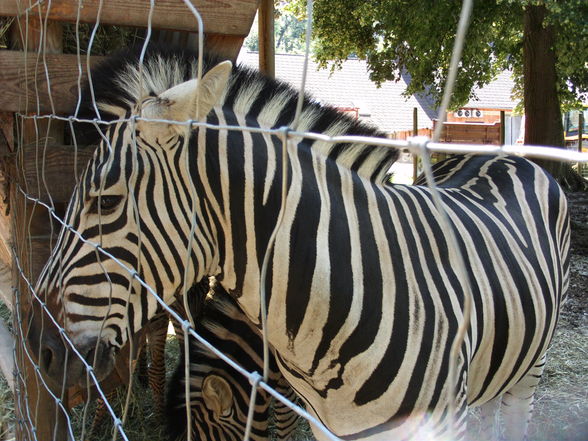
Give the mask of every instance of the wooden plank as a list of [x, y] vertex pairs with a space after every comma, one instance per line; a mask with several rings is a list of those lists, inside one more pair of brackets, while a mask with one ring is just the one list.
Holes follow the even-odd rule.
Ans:
[[[243, 36], [238, 36], [214, 34], [205, 34], [204, 43], [204, 52], [213, 52], [221, 57], [235, 62], [242, 45], [244, 38]], [[198, 34], [193, 32], [160, 30], [155, 30], [152, 34], [151, 41], [160, 45], [164, 46], [181, 47], [193, 50], [198, 50]]]
[[466, 140], [473, 139], [471, 140], [480, 139], [496, 139], [497, 143], [499, 140], [499, 134], [497, 131], [494, 135], [483, 132], [450, 132], [445, 135], [441, 136], [443, 137], [455, 139]]
[[500, 113], [500, 128], [499, 126], [500, 132], [500, 137], [499, 141], [500, 145], [504, 145], [505, 143], [505, 137], [506, 119], [506, 115], [505, 111], [501, 110]]
[[11, 224], [11, 217], [9, 213], [6, 204], [3, 200], [0, 204], [0, 265], [4, 264], [10, 266], [12, 261], [11, 246], [12, 248], [12, 234], [10, 226]]
[[[44, 66], [42, 62], [38, 64], [36, 54], [29, 54], [25, 57], [23, 52], [17, 51], [0, 51], [0, 84], [2, 84], [2, 92], [0, 96], [0, 110], [10, 112], [25, 112], [52, 113]], [[65, 115], [71, 113], [75, 107], [78, 95], [77, 85], [78, 77], [78, 64], [76, 55], [54, 54], [49, 54], [45, 56], [51, 89], [51, 94], [55, 108], [55, 113]], [[104, 57], [91, 57], [93, 64], [101, 61]], [[37, 91], [39, 96], [38, 111], [37, 108]], [[82, 85], [85, 78], [85, 73], [82, 79]]]
[[454, 133], [486, 133], [487, 131], [499, 133], [499, 126], [468, 126], [464, 125], [462, 126], [448, 126], [442, 130]]
[[44, 202], [48, 203], [50, 194], [53, 202], [57, 204], [66, 204], [69, 200], [77, 179], [84, 170], [95, 149], [94, 147], [79, 148], [76, 155], [73, 146], [48, 146], [44, 154], [42, 145], [38, 147], [31, 145], [24, 148], [21, 165], [24, 173], [21, 185], [30, 197], [37, 198]]
[[[53, 100], [54, 112], [59, 115], [70, 115], [75, 108], [78, 98], [78, 61], [76, 55], [60, 54], [49, 54], [45, 56], [48, 74], [46, 76], [44, 64], [37, 61], [36, 54], [30, 54], [25, 58], [23, 51], [0, 51], [0, 82], [2, 89], [0, 96], [0, 108], [4, 112], [12, 112], [48, 114], [53, 113], [46, 77], [49, 77], [51, 96]], [[206, 50], [212, 51], [228, 59], [235, 61], [242, 44], [244, 38], [240, 36], [220, 35], [207, 35], [205, 39]], [[85, 57], [82, 57], [82, 85], [86, 80], [85, 63]], [[93, 66], [101, 62], [105, 57], [91, 57], [91, 65]]]
[[490, 124], [478, 124], [474, 123], [470, 124], [450, 123], [444, 125], [441, 137], [441, 140], [445, 142], [462, 143], [487, 144], [500, 144], [500, 123]]
[[[193, 4], [201, 15], [204, 23], [204, 31], [209, 33], [246, 36], [249, 32], [257, 8], [258, 0], [191, 0]], [[149, 2], [144, 0], [109, 0], [103, 2], [100, 20], [100, 24], [127, 26], [146, 27], [148, 22], [149, 8]], [[190, 10], [181, 0], [156, 0], [152, 18], [152, 28], [189, 31], [198, 31], [197, 21]], [[43, 2], [29, 12], [29, 16], [41, 14], [50, 20], [70, 22], [76, 22], [78, 11], [78, 1], [66, 0], [54, 0], [50, 2]], [[23, 0], [0, 0], [0, 16], [22, 16], [31, 2]], [[80, 21], [87, 23], [96, 23], [100, 0], [83, 0], [83, 6], [80, 10]]]
[[[27, 316], [32, 300], [27, 286], [14, 263], [13, 267], [13, 285], [18, 289], [19, 307], [14, 309], [15, 329], [24, 329], [24, 335], [19, 333], [16, 338], [15, 360], [19, 374], [17, 378], [17, 395], [20, 399], [15, 409], [18, 423], [15, 428], [16, 439], [32, 439], [31, 432], [33, 428], [36, 432], [35, 439], [43, 440], [60, 439], [67, 439], [66, 415], [59, 411], [57, 406], [50, 393], [38, 378], [37, 366], [31, 363], [24, 351], [26, 343], [26, 326], [22, 326], [17, 321], [23, 322]], [[12, 227], [14, 234], [15, 253], [18, 257], [24, 273], [30, 281], [35, 282], [49, 254], [49, 241], [45, 240], [40, 243], [34, 239], [30, 240], [29, 231], [30, 220], [34, 217], [40, 206], [32, 209], [22, 196], [11, 190], [11, 206], [14, 211]], [[49, 381], [49, 387], [54, 394], [60, 396], [61, 387]], [[63, 402], [67, 407], [67, 397], [63, 397]], [[26, 396], [27, 400], [22, 399]]]
[[205, 48], [205, 53], [208, 51], [213, 52], [223, 58], [236, 62], [237, 57], [243, 43], [244, 37], [239, 36], [219, 35], [207, 35], [204, 42]]

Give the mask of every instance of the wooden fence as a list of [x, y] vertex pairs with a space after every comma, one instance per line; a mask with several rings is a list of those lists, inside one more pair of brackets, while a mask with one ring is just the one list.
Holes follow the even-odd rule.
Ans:
[[[38, 201], [50, 203], [58, 214], [63, 214], [76, 180], [74, 170], [82, 171], [92, 153], [91, 149], [77, 149], [65, 144], [64, 130], [67, 122], [46, 118], [13, 118], [14, 114], [43, 116], [70, 115], [78, 99], [79, 63], [77, 55], [63, 54], [63, 23], [90, 23], [147, 28], [149, 18], [149, 2], [145, 0], [106, 0], [84, 0], [83, 5], [71, 0], [54, 0], [50, 2], [38, 2], [19, 0], [0, 0], [0, 16], [15, 17], [9, 35], [10, 50], [0, 50], [0, 152], [2, 184], [6, 198], [0, 198], [0, 212], [4, 215], [0, 238], [0, 260], [13, 267], [13, 285], [19, 294], [15, 299], [15, 329], [24, 326], [19, 318], [24, 316], [31, 303], [29, 288], [21, 276], [21, 271], [31, 283], [35, 281], [49, 255], [51, 245], [59, 228]], [[38, 371], [23, 352], [23, 342], [16, 342], [17, 375], [16, 382], [16, 439], [67, 440], [64, 417], [50, 392], [61, 395], [58, 387], [51, 384], [48, 391], [38, 376]], [[233, 0], [226, 2], [207, 0], [191, 0], [204, 21], [205, 47], [228, 59], [235, 59], [244, 39], [249, 32], [259, 0]], [[183, 41], [188, 43], [197, 41], [192, 33], [197, 32], [197, 21], [182, 0], [157, 0], [152, 14], [151, 28], [169, 36], [171, 31], [183, 33]], [[100, 62], [101, 57], [91, 56], [89, 65]], [[84, 54], [81, 68], [83, 84], [86, 58]], [[62, 397], [64, 407], [68, 407], [67, 394]], [[14, 262], [10, 253], [2, 250], [11, 250], [14, 254]], [[11, 230], [5, 227], [9, 221]]]
[[[470, 144], [480, 144], [501, 145], [501, 122], [489, 123], [469, 123], [445, 122], [439, 140], [440, 142]], [[394, 133], [394, 139], [405, 139], [415, 135], [413, 129]], [[432, 137], [434, 129], [422, 128], [418, 130], [418, 136], [423, 136]]]

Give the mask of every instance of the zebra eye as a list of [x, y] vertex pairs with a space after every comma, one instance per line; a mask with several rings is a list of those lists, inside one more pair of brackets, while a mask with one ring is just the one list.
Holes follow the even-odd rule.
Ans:
[[102, 214], [108, 214], [114, 210], [120, 203], [122, 199], [122, 196], [116, 195], [103, 195], [96, 198], [91, 210], [93, 212], [98, 213], [98, 202], [100, 206], [100, 210]]

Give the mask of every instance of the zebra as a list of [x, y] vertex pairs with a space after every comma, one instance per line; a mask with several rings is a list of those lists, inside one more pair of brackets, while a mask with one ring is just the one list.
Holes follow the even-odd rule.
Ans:
[[[248, 319], [260, 327], [261, 317], [260, 287], [266, 288], [267, 334], [282, 375], [314, 415], [338, 437], [349, 439], [463, 438], [468, 407], [485, 405], [482, 413], [492, 413], [502, 399], [506, 438], [522, 439], [525, 435], [535, 390], [566, 293], [569, 275], [569, 225], [566, 197], [553, 178], [525, 158], [493, 155], [459, 156], [437, 166], [436, 173], [444, 176], [438, 190], [464, 259], [473, 298], [471, 320], [455, 366], [457, 388], [449, 390], [450, 348], [462, 320], [466, 281], [457, 278], [456, 262], [427, 186], [383, 185], [384, 176], [398, 153], [386, 147], [289, 136], [287, 144], [287, 195], [263, 281], [260, 268], [282, 206], [282, 145], [296, 112], [296, 90], [248, 69], [206, 55], [203, 76], [197, 81], [194, 54], [150, 50], [139, 69], [137, 53], [126, 53], [107, 62], [92, 75], [102, 117], [112, 120], [67, 208], [66, 223], [35, 288], [75, 346], [102, 376], [111, 369], [113, 354], [161, 308], [137, 275], [168, 304], [184, 284], [212, 274], [235, 299]], [[41, 354], [40, 366], [49, 377], [60, 379], [67, 368], [67, 384], [80, 381], [84, 371], [81, 360], [70, 357], [67, 367], [53, 362], [65, 353], [58, 329], [46, 329], [41, 337], [37, 305], [31, 314], [29, 344]], [[295, 129], [326, 134], [383, 136], [379, 131], [307, 98]], [[277, 130], [270, 134], [232, 129], [233, 125]], [[209, 125], [171, 125], [168, 121], [206, 120]], [[96, 253], [94, 243], [118, 260]], [[135, 116], [139, 115], [160, 121], [151, 123]]]
[[[188, 430], [192, 430], [192, 439], [213, 440], [243, 440], [246, 428], [251, 387], [249, 380], [213, 354], [196, 339], [190, 337], [189, 348], [190, 374], [189, 381], [190, 395], [191, 428], [187, 427], [185, 403], [185, 355], [182, 351], [180, 359], [168, 385], [166, 414], [169, 438], [173, 441], [186, 439]], [[263, 342], [258, 330], [243, 314], [235, 301], [219, 287], [215, 287], [206, 299], [201, 312], [192, 314], [199, 317], [196, 323], [196, 332], [215, 347], [227, 355], [249, 372], [263, 372]], [[267, 440], [269, 435], [270, 406], [273, 397], [261, 389], [257, 394], [250, 436], [250, 440]], [[291, 409], [275, 399], [273, 409], [275, 439], [288, 439], [297, 427], [298, 415]], [[280, 373], [273, 356], [269, 362], [270, 385], [291, 401], [295, 402], [297, 398]], [[179, 328], [176, 332], [183, 349], [183, 334]], [[204, 280], [205, 289], [208, 290], [208, 280]]]

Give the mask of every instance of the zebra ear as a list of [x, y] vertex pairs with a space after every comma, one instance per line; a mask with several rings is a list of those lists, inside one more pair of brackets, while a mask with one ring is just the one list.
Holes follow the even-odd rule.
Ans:
[[175, 86], [160, 94], [157, 100], [160, 104], [158, 111], [166, 114], [159, 116], [168, 119], [178, 121], [184, 121], [192, 119], [203, 120], [213, 107], [219, 103], [227, 86], [232, 67], [232, 63], [228, 60], [220, 63], [208, 71], [202, 78], [200, 82], [194, 79]]
[[208, 376], [203, 380], [202, 387], [202, 394], [205, 405], [210, 410], [217, 416], [228, 416], [232, 407], [233, 397], [232, 391], [227, 381], [223, 378], [213, 374]]
[[198, 120], [203, 120], [213, 107], [220, 103], [222, 97], [227, 87], [232, 67], [232, 63], [228, 60], [220, 63], [207, 72], [203, 77], [199, 85], [198, 89], [197, 104], [194, 109], [194, 112], [197, 113]]

